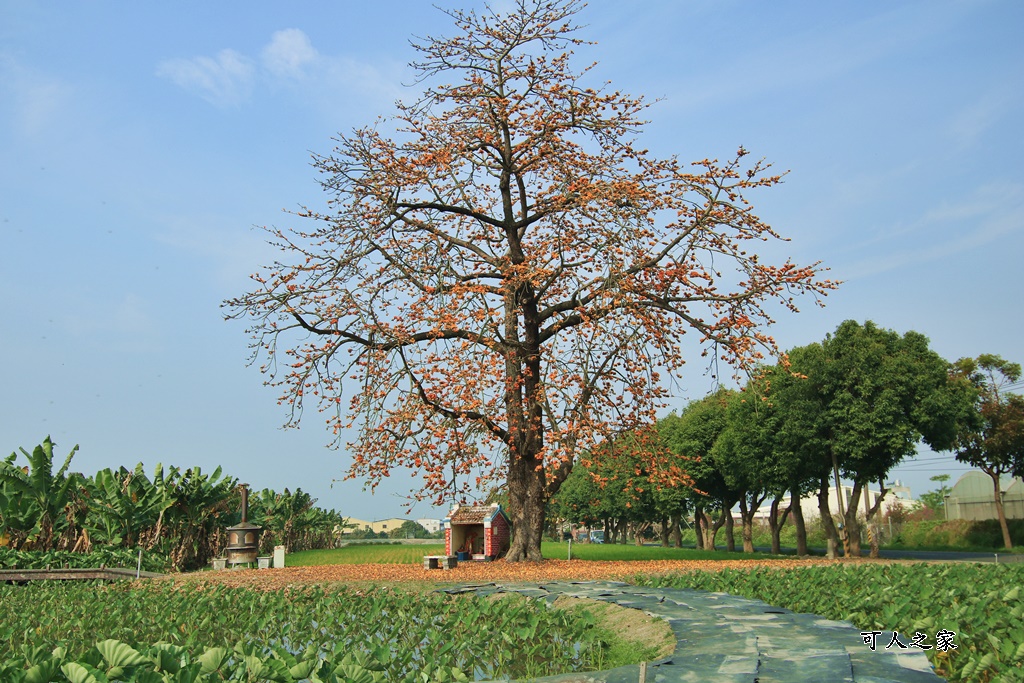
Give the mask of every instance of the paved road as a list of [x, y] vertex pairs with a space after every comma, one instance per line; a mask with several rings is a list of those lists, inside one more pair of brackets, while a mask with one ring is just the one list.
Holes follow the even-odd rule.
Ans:
[[[866, 643], [863, 633], [851, 624], [774, 607], [759, 601], [719, 593], [669, 588], [643, 588], [622, 583], [620, 582], [548, 582], [543, 584], [477, 585], [444, 590], [449, 593], [474, 593], [478, 595], [511, 592], [552, 602], [561, 595], [600, 600], [639, 610], [668, 622], [678, 644], [671, 656], [644, 664], [647, 681], [661, 683], [683, 682], [750, 683], [802, 683], [813, 681], [836, 683], [942, 683], [923, 652], [905, 643], [900, 647], [884, 647], [893, 637], [892, 632], [878, 632], [874, 649]], [[638, 664], [605, 671], [538, 678], [547, 683], [568, 683], [582, 680], [605, 683], [632, 683], [645, 679]]]
[[925, 561], [957, 561], [1013, 563], [1024, 562], [1024, 555], [993, 552], [930, 551], [929, 551], [879, 549], [880, 557], [892, 559], [917, 559]]

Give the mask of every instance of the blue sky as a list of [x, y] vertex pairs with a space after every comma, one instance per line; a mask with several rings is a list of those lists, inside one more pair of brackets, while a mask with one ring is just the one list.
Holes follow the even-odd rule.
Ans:
[[[258, 225], [298, 226], [282, 209], [323, 204], [309, 152], [330, 152], [333, 136], [391, 113], [395, 98], [413, 99], [411, 36], [450, 33], [450, 19], [426, 2], [209, 3], [39, 2], [0, 0], [0, 444], [4, 454], [52, 435], [62, 453], [79, 442], [74, 468], [85, 472], [139, 462], [223, 468], [257, 488], [303, 488], [327, 507], [361, 519], [398, 515], [414, 479], [399, 475], [371, 497], [358, 482], [334, 483], [350, 463], [346, 453], [325, 448], [330, 438], [315, 415], [298, 430], [279, 429], [287, 415], [248, 358], [244, 323], [223, 321], [220, 301], [247, 291], [249, 274], [275, 257]], [[924, 333], [948, 360], [990, 352], [1024, 362], [1019, 261], [1024, 252], [1024, 4], [1011, 0], [829, 3], [654, 0], [636, 4], [594, 0], [579, 18], [596, 46], [579, 49], [581, 61], [598, 60], [597, 74], [627, 92], [659, 99], [642, 140], [652, 153], [690, 160], [729, 156], [740, 145], [789, 172], [784, 184], [754, 198], [757, 212], [793, 241], [769, 248], [772, 255], [802, 263], [821, 259], [844, 284], [820, 310], [807, 301], [800, 315], [780, 315], [772, 332], [784, 348], [818, 341], [846, 318]], [[921, 494], [934, 474], [965, 471], [950, 455], [924, 454], [892, 472]], [[712, 388], [696, 356], [681, 377], [678, 407]], [[473, 0], [438, 1], [441, 6], [480, 7]], [[413, 517], [435, 513], [420, 503]]]

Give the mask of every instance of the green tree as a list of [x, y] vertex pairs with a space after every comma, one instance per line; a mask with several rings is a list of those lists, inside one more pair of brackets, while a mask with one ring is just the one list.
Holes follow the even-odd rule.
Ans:
[[[693, 499], [695, 525], [699, 547], [714, 550], [716, 535], [723, 525], [727, 525], [727, 548], [731, 551], [735, 549], [731, 533], [732, 511], [742, 492], [729, 485], [715, 459], [713, 451], [716, 442], [727, 426], [727, 408], [733, 392], [721, 389], [700, 400], [690, 402], [679, 415], [673, 413], [658, 421], [658, 431], [662, 444], [680, 458], [677, 465], [691, 480], [689, 492]], [[718, 511], [718, 516], [713, 522], [709, 514]]]
[[950, 474], [941, 474], [930, 477], [930, 481], [935, 482], [939, 484], [939, 488], [925, 493], [921, 494], [920, 499], [921, 503], [927, 508], [931, 510], [936, 516], [943, 516], [945, 512], [945, 498], [950, 493], [951, 487], [944, 485], [950, 478]]
[[580, 464], [575, 467], [552, 499], [551, 503], [555, 510], [555, 515], [574, 524], [579, 524], [592, 527], [603, 521], [603, 512], [602, 505], [606, 498], [586, 465]]
[[390, 531], [388, 535], [390, 538], [403, 539], [411, 538], [418, 539], [428, 538], [430, 534], [424, 527], [414, 520], [405, 520], [400, 527]]
[[[923, 441], [936, 451], [947, 450], [953, 446], [958, 426], [967, 414], [973, 394], [964, 384], [952, 377], [950, 364], [930, 349], [925, 336], [911, 330], [903, 335], [880, 328], [870, 321], [862, 325], [854, 321], [845, 321], [820, 344], [811, 345], [793, 356], [793, 369], [806, 376], [817, 405], [814, 416], [818, 437], [826, 446], [828, 463], [834, 470], [853, 481], [852, 495], [843, 508], [844, 526], [842, 538], [846, 555], [860, 555], [860, 525], [858, 519], [861, 493], [869, 483], [878, 482], [882, 493], [865, 514], [869, 519], [875, 514], [885, 493], [884, 480], [889, 471], [905, 458], [915, 453], [918, 442]], [[819, 502], [827, 533], [831, 520], [827, 507], [827, 488], [831, 483], [822, 479]]]
[[[773, 553], [781, 553], [780, 531], [790, 513], [799, 521], [798, 552], [806, 555], [806, 532], [799, 500], [816, 479], [816, 467], [810, 456], [814, 452], [807, 449], [803, 409], [798, 392], [802, 378], [795, 378], [785, 364], [761, 368], [748, 382], [744, 391], [734, 394], [729, 402], [726, 427], [717, 440], [713, 450], [714, 462], [730, 487], [743, 493], [739, 500], [745, 552], [753, 552], [752, 535], [754, 516], [763, 503], [771, 497], [769, 523]], [[789, 504], [784, 508], [780, 507], [788, 492]]]
[[712, 462], [730, 489], [738, 493], [744, 552], [754, 553], [752, 537], [754, 516], [761, 505], [772, 492], [775, 480], [773, 471], [775, 466], [773, 437], [775, 417], [766, 405], [757, 405], [761, 402], [749, 390], [732, 395], [727, 408], [725, 428], [716, 440], [711, 452]]
[[[764, 376], [766, 401], [769, 407], [778, 417], [775, 423], [775, 453], [781, 477], [788, 477], [789, 509], [795, 527], [797, 552], [801, 557], [808, 554], [807, 533], [801, 500], [807, 493], [819, 489], [822, 479], [828, 477], [827, 446], [818, 428], [818, 413], [820, 406], [811, 384], [806, 377], [793, 372], [789, 359], [800, 356], [801, 349], [791, 351], [786, 361], [768, 369]], [[781, 531], [773, 526], [773, 546], [777, 545], [774, 536]], [[777, 506], [771, 517], [777, 517]]]
[[1024, 397], [1006, 390], [1009, 385], [1018, 381], [1022, 373], [1020, 364], [1007, 361], [998, 355], [982, 354], [977, 359], [965, 358], [958, 360], [955, 365], [958, 375], [967, 380], [976, 391], [976, 400], [973, 406], [973, 421], [961, 421], [961, 428], [955, 439], [956, 459], [988, 473], [993, 483], [995, 504], [1005, 547], [1013, 548], [1003, 505], [1000, 477], [1005, 474], [1019, 473], [1024, 467]]

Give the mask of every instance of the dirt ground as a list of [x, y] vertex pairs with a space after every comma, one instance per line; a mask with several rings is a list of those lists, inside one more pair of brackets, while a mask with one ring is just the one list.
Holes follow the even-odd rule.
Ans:
[[392, 564], [330, 565], [257, 570], [228, 570], [172, 576], [175, 581], [215, 582], [235, 586], [270, 589], [307, 584], [339, 583], [364, 585], [410, 584], [410, 588], [419, 585], [425, 588], [459, 584], [502, 583], [532, 583], [548, 581], [624, 580], [638, 574], [660, 574], [704, 570], [749, 569], [756, 567], [787, 569], [839, 563], [841, 560], [811, 559], [776, 560], [686, 561], [588, 561], [548, 560], [538, 563], [479, 562], [461, 563], [453, 570], [424, 570], [422, 565]]

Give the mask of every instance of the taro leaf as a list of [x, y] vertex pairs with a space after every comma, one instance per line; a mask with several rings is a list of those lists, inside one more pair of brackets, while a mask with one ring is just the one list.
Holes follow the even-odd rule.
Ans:
[[148, 653], [150, 660], [154, 663], [156, 670], [161, 672], [176, 673], [180, 668], [180, 652], [175, 654], [176, 646], [168, 644], [158, 644], [150, 649]]
[[[177, 672], [173, 678], [167, 679], [165, 676], [166, 683], [194, 683], [199, 680], [202, 675], [199, 663], [195, 663], [190, 666], [183, 667]], [[204, 675], [202, 680], [213, 680], [212, 675], [208, 678]]]
[[88, 665], [75, 662], [69, 662], [61, 667], [62, 671], [71, 683], [109, 683], [109, 679], [101, 672], [97, 669]]
[[372, 672], [356, 664], [342, 664], [335, 671], [345, 683], [377, 683], [386, 680], [383, 673], [379, 672]]
[[[387, 645], [383, 644], [375, 647], [372, 655], [374, 662], [367, 662], [363, 664], [370, 670], [383, 670], [392, 659], [392, 653], [390, 648]], [[374, 664], [381, 665], [378, 669]]]
[[22, 683], [24, 680], [25, 671], [22, 667], [12, 663], [10, 660], [5, 664], [0, 662], [0, 680], [8, 681], [12, 681], [12, 683]]
[[261, 661], [262, 668], [259, 674], [259, 676], [266, 680], [278, 683], [293, 683], [293, 678], [286, 663], [277, 659], [267, 659]]
[[278, 646], [274, 646], [271, 652], [273, 657], [285, 663], [289, 668], [294, 666], [298, 663], [298, 659], [284, 647]]
[[245, 673], [248, 680], [273, 680], [272, 677], [273, 672], [259, 656], [252, 654], [243, 656], [243, 660], [245, 664]]
[[101, 654], [96, 647], [92, 647], [79, 659], [79, 663], [86, 665], [91, 669], [94, 669], [98, 670], [102, 665], [104, 660]]
[[160, 674], [156, 672], [147, 670], [140, 670], [135, 675], [132, 683], [165, 683], [165, 678]]
[[54, 660], [41, 662], [28, 669], [23, 678], [23, 683], [49, 683], [52, 679], [58, 668], [59, 662]]
[[100, 653], [110, 668], [121, 667], [137, 666], [148, 663], [150, 661], [133, 648], [126, 644], [117, 640], [109, 639], [96, 644], [96, 648]]
[[214, 673], [220, 670], [230, 655], [230, 651], [221, 647], [207, 649], [198, 659], [201, 665], [201, 672], [204, 674]]
[[321, 660], [317, 658], [313, 657], [290, 667], [289, 671], [292, 677], [296, 680], [301, 680], [309, 678], [319, 666]]
[[41, 663], [50, 660], [50, 653], [47, 651], [45, 646], [40, 645], [36, 646], [32, 646], [28, 644], [23, 644], [21, 650], [26, 662], [31, 664]]

